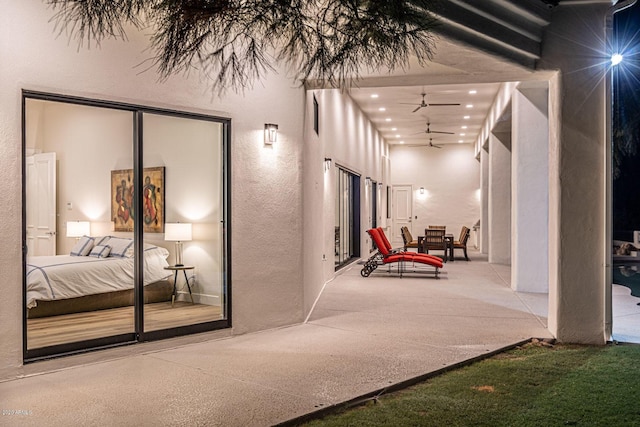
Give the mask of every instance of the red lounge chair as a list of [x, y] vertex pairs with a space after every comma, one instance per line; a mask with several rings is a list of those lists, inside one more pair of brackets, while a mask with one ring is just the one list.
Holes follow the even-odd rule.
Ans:
[[[375, 254], [366, 261], [361, 272], [362, 277], [367, 277], [381, 265], [390, 265], [395, 263], [398, 267], [398, 271], [401, 276], [405, 272], [410, 272], [433, 273], [437, 279], [439, 274], [439, 269], [443, 267], [442, 259], [433, 255], [423, 254], [412, 252], [405, 252], [391, 249], [391, 245], [381, 228], [367, 230], [378, 250]], [[420, 268], [424, 266], [434, 267], [434, 270], [425, 270]], [[413, 270], [408, 270], [408, 266], [414, 268]]]

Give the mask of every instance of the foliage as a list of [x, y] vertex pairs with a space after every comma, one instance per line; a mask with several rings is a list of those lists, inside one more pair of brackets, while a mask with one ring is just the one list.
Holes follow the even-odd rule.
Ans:
[[163, 78], [196, 67], [213, 79], [213, 86], [220, 91], [230, 88], [238, 90], [249, 86], [277, 64], [287, 66], [294, 78], [304, 82], [313, 78], [330, 85], [344, 87], [360, 76], [363, 70], [394, 69], [407, 66], [410, 57], [415, 56], [421, 64], [431, 59], [434, 45], [434, 37], [431, 32], [436, 24], [434, 13], [438, 0], [328, 0], [319, 1], [296, 0], [44, 0], [56, 11], [54, 19], [59, 30], [77, 38], [79, 43], [98, 44], [106, 38], [126, 38], [126, 26], [153, 31], [151, 42], [154, 59]]

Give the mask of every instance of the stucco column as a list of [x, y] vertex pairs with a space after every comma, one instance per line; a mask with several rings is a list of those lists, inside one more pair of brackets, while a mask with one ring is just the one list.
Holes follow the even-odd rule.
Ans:
[[548, 247], [549, 243], [548, 232], [548, 158], [549, 154], [548, 105], [548, 91], [546, 82], [538, 83], [521, 84], [512, 97], [512, 253], [511, 286], [515, 291], [544, 293], [548, 292]]
[[489, 137], [489, 178], [488, 223], [490, 231], [488, 250], [488, 259], [489, 263], [510, 264], [511, 246], [511, 171], [510, 132], [500, 132], [499, 134], [491, 133]]
[[489, 230], [489, 216], [488, 212], [489, 192], [489, 158], [488, 151], [483, 147], [480, 151], [480, 165], [481, 163], [480, 177], [481, 199], [479, 249], [482, 254], [488, 254]]
[[605, 86], [607, 62], [602, 59], [611, 54], [606, 49], [605, 20], [610, 2], [597, 3], [563, 3], [554, 10], [552, 24], [548, 27], [539, 68], [560, 70], [557, 77], [551, 80], [550, 89], [550, 199], [549, 224], [551, 232], [550, 252], [549, 329], [562, 342], [601, 344], [606, 343], [605, 320], [606, 283], [605, 274], [605, 245], [611, 244], [605, 240], [605, 160], [609, 145], [606, 138], [606, 90]]

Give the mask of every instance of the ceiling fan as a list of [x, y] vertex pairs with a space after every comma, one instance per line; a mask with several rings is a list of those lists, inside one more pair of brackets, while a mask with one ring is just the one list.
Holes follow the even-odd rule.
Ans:
[[432, 139], [433, 138], [429, 138], [429, 142], [428, 145], [420, 144], [410, 144], [405, 146], [410, 147], [418, 147], [433, 148], [437, 148], [439, 149], [443, 147], [440, 145], [433, 144]]
[[429, 138], [429, 143], [428, 147], [433, 148], [437, 148], [439, 149], [443, 147], [440, 145], [436, 145], [432, 143], [432, 138]]
[[424, 131], [417, 132], [416, 134], [423, 133], [423, 132], [427, 134], [452, 134], [450, 135], [454, 134], [454, 132], [438, 131], [432, 131], [430, 128], [430, 124], [428, 121], [427, 125], [427, 129]]
[[[422, 94], [421, 92], [422, 100], [418, 106], [411, 112], [416, 112], [422, 108], [424, 108], [430, 106], [458, 106], [461, 104], [457, 103], [427, 103], [425, 99], [426, 95], [427, 94], [423, 92]], [[406, 103], [402, 103], [401, 104], [410, 105], [414, 105], [416, 104]]]

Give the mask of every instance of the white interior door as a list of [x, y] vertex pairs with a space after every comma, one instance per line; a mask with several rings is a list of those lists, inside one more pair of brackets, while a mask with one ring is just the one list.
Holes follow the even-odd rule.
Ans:
[[26, 228], [28, 255], [35, 256], [56, 255], [56, 153], [43, 153], [27, 157], [26, 162]]
[[402, 238], [400, 228], [406, 225], [413, 235], [412, 222], [412, 195], [413, 193], [411, 185], [400, 185], [398, 186], [393, 186], [392, 195], [392, 206], [393, 210], [392, 221], [392, 239], [395, 244], [402, 242]]

